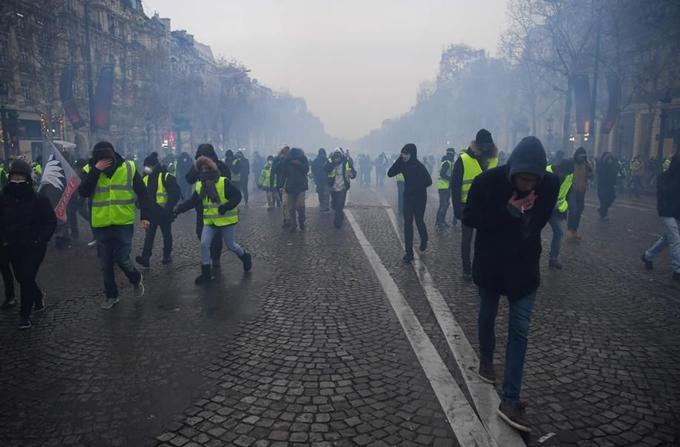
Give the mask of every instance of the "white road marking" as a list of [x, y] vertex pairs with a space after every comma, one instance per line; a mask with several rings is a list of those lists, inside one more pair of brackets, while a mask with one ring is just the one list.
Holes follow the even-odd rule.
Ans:
[[345, 214], [389, 301], [420, 364], [424, 371], [458, 441], [463, 446], [505, 446], [509, 444], [498, 444], [489, 434], [441, 358], [416, 316], [372, 246], [365, 236], [350, 210], [345, 210]]
[[[498, 444], [505, 447], [522, 446], [526, 445], [518, 433], [497, 416], [497, 409], [500, 404], [500, 399], [494, 387], [480, 379], [477, 373], [479, 361], [474, 349], [466, 337], [461, 327], [453, 315], [450, 308], [437, 288], [425, 264], [421, 262], [416, 252], [414, 262], [414, 269], [428, 301], [464, 379], [466, 387], [470, 395], [482, 421]], [[385, 199], [381, 196], [382, 203], [385, 207], [393, 227], [400, 241], [402, 241], [400, 229], [397, 223], [396, 215]]]

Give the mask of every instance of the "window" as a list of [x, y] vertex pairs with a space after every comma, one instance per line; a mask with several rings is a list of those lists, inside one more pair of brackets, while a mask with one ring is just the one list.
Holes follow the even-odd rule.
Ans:
[[28, 83], [26, 82], [21, 82], [21, 89], [22, 95], [27, 103], [31, 101], [31, 89]]

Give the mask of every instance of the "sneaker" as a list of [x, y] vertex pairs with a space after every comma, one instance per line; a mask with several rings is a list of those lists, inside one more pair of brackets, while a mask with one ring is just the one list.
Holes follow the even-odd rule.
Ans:
[[423, 240], [422, 242], [421, 240], [420, 246], [419, 248], [421, 252], [424, 252], [427, 248], [428, 242], [427, 240]]
[[478, 373], [479, 377], [485, 382], [492, 384], [495, 384], [497, 376], [494, 368], [493, 363], [480, 362]]
[[26, 317], [21, 317], [20, 320], [18, 327], [19, 329], [23, 330], [31, 328], [32, 324], [30, 318]]
[[109, 310], [110, 309], [119, 302], [119, 298], [117, 297], [115, 298], [106, 298], [102, 303], [100, 307], [105, 310]]
[[641, 256], [641, 259], [645, 267], [645, 269], [649, 270], [653, 270], [653, 262], [647, 259], [645, 254], [644, 252]]
[[149, 268], [150, 266], [149, 259], [141, 256], [137, 256], [135, 259], [138, 264], [146, 268]]
[[1, 310], [8, 310], [14, 307], [17, 303], [15, 299], [16, 298], [12, 298], [4, 301], [4, 302], [0, 307]]
[[549, 268], [553, 269], [562, 270], [563, 268], [563, 266], [558, 260], [554, 259], [550, 259], [549, 262]]
[[140, 278], [138, 282], [138, 283], [133, 285], [133, 291], [134, 297], [138, 299], [143, 297], [145, 293], [145, 288], [143, 282], [143, 276], [140, 272]]
[[402, 259], [404, 263], [411, 263], [414, 259], [414, 255], [411, 253], [406, 253]]
[[526, 404], [522, 402], [518, 402], [514, 403], [503, 399], [497, 411], [499, 416], [507, 423], [514, 428], [523, 432], [530, 433], [531, 431], [530, 425], [525, 415]]
[[97, 242], [96, 240], [94, 240], [90, 241], [87, 245], [88, 247], [92, 248], [96, 246]]

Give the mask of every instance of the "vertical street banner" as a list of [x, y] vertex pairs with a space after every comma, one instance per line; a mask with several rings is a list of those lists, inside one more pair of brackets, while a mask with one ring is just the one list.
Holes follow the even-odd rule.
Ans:
[[113, 65], [104, 65], [100, 70], [95, 93], [94, 116], [94, 120], [95, 128], [101, 130], [109, 130], [111, 110], [113, 95], [114, 71]]
[[77, 71], [77, 67], [74, 65], [66, 65], [62, 72], [60, 80], [60, 97], [64, 110], [64, 112], [73, 128], [76, 129], [83, 127], [85, 123], [78, 110], [73, 89], [73, 83], [75, 79]]
[[71, 165], [65, 158], [54, 144], [46, 141], [43, 145], [42, 159], [44, 164], [38, 192], [49, 199], [54, 209], [57, 219], [63, 223], [67, 223], [67, 207], [74, 193], [75, 194], [80, 183], [80, 178]]
[[591, 118], [590, 114], [591, 104], [591, 97], [589, 79], [587, 74], [578, 74], [573, 76], [572, 81], [574, 95], [575, 111], [576, 117], [577, 133], [583, 135], [591, 132]]

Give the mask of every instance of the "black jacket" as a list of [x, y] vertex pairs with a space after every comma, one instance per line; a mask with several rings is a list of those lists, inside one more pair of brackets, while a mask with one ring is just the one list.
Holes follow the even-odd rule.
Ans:
[[[180, 198], [181, 193], [175, 176], [171, 174], [167, 174], [167, 171], [158, 165], [148, 177], [147, 190], [147, 198], [150, 205], [149, 218], [152, 223], [166, 223], [171, 222], [173, 217], [172, 213]], [[156, 202], [156, 196], [158, 189], [158, 179], [159, 173], [162, 173], [161, 180], [167, 194], [167, 202], [162, 206]]]
[[432, 185], [432, 179], [429, 173], [425, 167], [417, 158], [417, 153], [415, 149], [410, 152], [411, 157], [408, 162], [404, 162], [401, 156], [397, 158], [394, 163], [389, 169], [387, 173], [388, 177], [394, 177], [400, 173], [404, 175], [405, 182], [404, 185], [404, 197], [419, 197], [417, 198], [427, 197], [427, 188]]
[[48, 198], [36, 194], [30, 184], [24, 184], [8, 183], [0, 196], [0, 244], [4, 246], [17, 247], [29, 247], [35, 245], [46, 245], [54, 233], [57, 223], [55, 214]]
[[[97, 184], [100, 175], [109, 175], [108, 173], [99, 171], [94, 167], [95, 163], [92, 159], [88, 162], [90, 169], [89, 173], [81, 172], [81, 183], [78, 190], [81, 196], [87, 198], [91, 198], [94, 194]], [[146, 188], [138, 171], [136, 171], [133, 180], [133, 190], [137, 197], [137, 201], [140, 211], [140, 216], [141, 220], [149, 220], [149, 203], [146, 192]], [[115, 165], [113, 171], [122, 165], [126, 161], [120, 155], [116, 153]]]
[[[546, 160], [544, 148], [536, 138], [527, 143], [525, 138], [514, 151], [506, 165], [488, 170], [476, 177], [472, 184], [466, 205], [463, 211], [463, 224], [477, 229], [474, 249], [473, 276], [475, 283], [481, 288], [501, 293], [512, 299], [524, 296], [535, 291], [540, 284], [539, 261], [542, 249], [541, 244], [541, 231], [548, 221], [556, 204], [560, 183], [555, 175], [546, 172]], [[515, 190], [511, 180], [511, 175], [521, 172], [533, 173], [542, 177], [534, 190], [538, 196], [533, 208], [522, 214], [514, 214], [507, 203]]]
[[325, 151], [321, 152], [321, 151], [314, 160], [311, 168], [314, 181], [318, 185], [323, 185], [327, 181], [326, 164], [328, 163], [328, 159]]
[[[227, 198], [227, 203], [223, 206], [225, 212], [233, 209], [237, 207], [241, 201], [242, 197], [240, 190], [233, 185], [230, 181], [224, 181], [224, 191]], [[192, 209], [198, 209], [202, 210], [202, 200], [198, 193], [194, 191], [191, 197], [177, 206], [175, 213], [180, 214]]]
[[285, 191], [290, 194], [297, 194], [308, 190], [308, 174], [310, 169], [308, 160], [305, 155], [292, 149], [289, 155], [282, 164], [281, 169], [285, 186]]
[[668, 170], [659, 174], [657, 182], [657, 210], [660, 217], [671, 217], [676, 219], [680, 219], [680, 155], [675, 155], [671, 160]]

